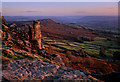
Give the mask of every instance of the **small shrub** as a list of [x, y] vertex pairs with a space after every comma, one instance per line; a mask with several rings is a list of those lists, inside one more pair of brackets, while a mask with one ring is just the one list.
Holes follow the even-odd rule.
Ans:
[[85, 37], [82, 37], [78, 36], [77, 39], [77, 41], [83, 43], [85, 41], [93, 41], [93, 39]]
[[6, 54], [4, 55], [8, 58], [12, 58], [12, 54]]
[[77, 37], [77, 41], [81, 43], [85, 42], [84, 41], [84, 40], [80, 38], [82, 37]]
[[109, 41], [111, 41], [111, 39], [109, 38], [106, 39]]
[[19, 58], [16, 56], [11, 57], [15, 60], [17, 60]]
[[85, 60], [85, 64], [89, 65], [90, 66], [94, 65], [94, 61], [91, 59], [87, 59], [89, 60]]
[[114, 60], [120, 60], [120, 52], [119, 51], [115, 51], [117, 52], [114, 52], [113, 56]]
[[104, 46], [100, 48], [99, 56], [104, 57], [106, 57], [105, 53], [106, 47]]
[[71, 52], [69, 51], [66, 52], [66, 57], [70, 59], [69, 60], [73, 59], [71, 57]]

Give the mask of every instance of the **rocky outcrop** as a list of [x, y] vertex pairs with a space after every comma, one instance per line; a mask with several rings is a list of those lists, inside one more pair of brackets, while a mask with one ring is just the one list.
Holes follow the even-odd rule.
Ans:
[[11, 38], [9, 33], [7, 32], [3, 32], [2, 35], [3, 38], [1, 39], [7, 40]]
[[2, 53], [5, 54], [10, 54], [14, 55], [14, 52], [12, 50], [8, 49], [2, 49]]
[[52, 61], [55, 62], [56, 62], [56, 64], [61, 66], [65, 66], [64, 62], [62, 60], [61, 56], [57, 54], [51, 54], [52, 58]]
[[10, 30], [8, 26], [7, 25], [6, 21], [2, 15], [2, 39], [4, 40], [8, 40], [10, 37]]
[[2, 15], [2, 24], [6, 24], [5, 25], [7, 24], [5, 19]]
[[50, 80], [58, 82], [58, 81], [63, 80], [73, 80], [88, 81], [95, 81], [97, 80], [93, 78], [89, 75], [85, 75], [85, 73], [84, 72], [80, 72], [80, 71], [65, 67], [61, 67], [57, 65], [47, 63], [38, 61], [36, 60], [32, 61], [26, 60], [16, 60], [18, 61], [13, 61], [3, 66], [3, 78], [4, 78], [10, 81], [19, 80], [21, 81], [26, 80]]
[[31, 27], [29, 24], [28, 27], [29, 30], [27, 31], [20, 29], [22, 30], [18, 30], [19, 26], [18, 28], [16, 24], [12, 24], [8, 26], [5, 19], [4, 18], [3, 16], [2, 18], [2, 40], [7, 41], [7, 43], [10, 44], [8, 43], [10, 40], [13, 44], [14, 43], [16, 42], [17, 46], [20, 45], [19, 47], [21, 48], [22, 45], [23, 48], [21, 49], [27, 48], [31, 48], [31, 50], [38, 50], [38, 52], [41, 48], [42, 50], [41, 45], [41, 33], [40, 22], [38, 21], [33, 21]]
[[31, 43], [31, 47], [37, 49], [42, 49], [41, 46], [41, 33], [40, 22], [38, 21], [33, 21], [33, 26], [29, 26], [29, 40]]

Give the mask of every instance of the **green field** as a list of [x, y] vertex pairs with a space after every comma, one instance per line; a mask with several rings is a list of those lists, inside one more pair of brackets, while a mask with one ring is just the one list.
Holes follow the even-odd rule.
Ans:
[[[58, 46], [54, 48], [60, 49], [64, 48], [62, 49], [75, 50], [80, 50], [81, 48], [85, 50], [88, 54], [95, 57], [99, 57], [100, 46], [101, 47], [106, 47], [105, 51], [105, 55], [109, 58], [112, 58], [114, 52], [119, 51], [120, 49], [120, 47], [117, 42], [113, 41], [110, 41], [105, 38], [98, 37], [93, 40], [95, 41], [85, 41], [82, 43], [77, 42], [73, 42], [65, 40], [61, 42], [62, 41], [58, 41], [54, 40], [55, 41], [51, 43], [51, 42], [50, 43], [55, 45]], [[45, 41], [52, 41], [53, 40], [46, 38], [48, 39], [42, 39]], [[47, 46], [49, 45], [44, 45]]]

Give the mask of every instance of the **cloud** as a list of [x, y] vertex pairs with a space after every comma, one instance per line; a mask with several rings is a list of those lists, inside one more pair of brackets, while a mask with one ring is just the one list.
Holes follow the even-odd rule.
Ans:
[[74, 13], [80, 14], [89, 13], [85, 11], [79, 11]]
[[106, 8], [109, 9], [115, 9], [111, 7], [112, 8]]
[[36, 13], [41, 11], [25, 11], [23, 12], [30, 13]]

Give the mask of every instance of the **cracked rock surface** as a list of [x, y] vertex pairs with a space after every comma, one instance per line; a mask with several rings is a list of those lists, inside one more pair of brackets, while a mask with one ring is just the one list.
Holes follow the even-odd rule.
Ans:
[[76, 70], [66, 67], [61, 67], [57, 65], [51, 64], [45, 62], [41, 62], [36, 60], [32, 61], [26, 60], [18, 60], [16, 61], [12, 61], [7, 64], [3, 66], [3, 78], [4, 78], [10, 81], [15, 80], [22, 80], [20, 81], [27, 80], [58, 80], [56, 81], [61, 80], [80, 80], [93, 81], [97, 81], [89, 75], [85, 75], [85, 73], [83, 72], [79, 72], [81, 71]]

